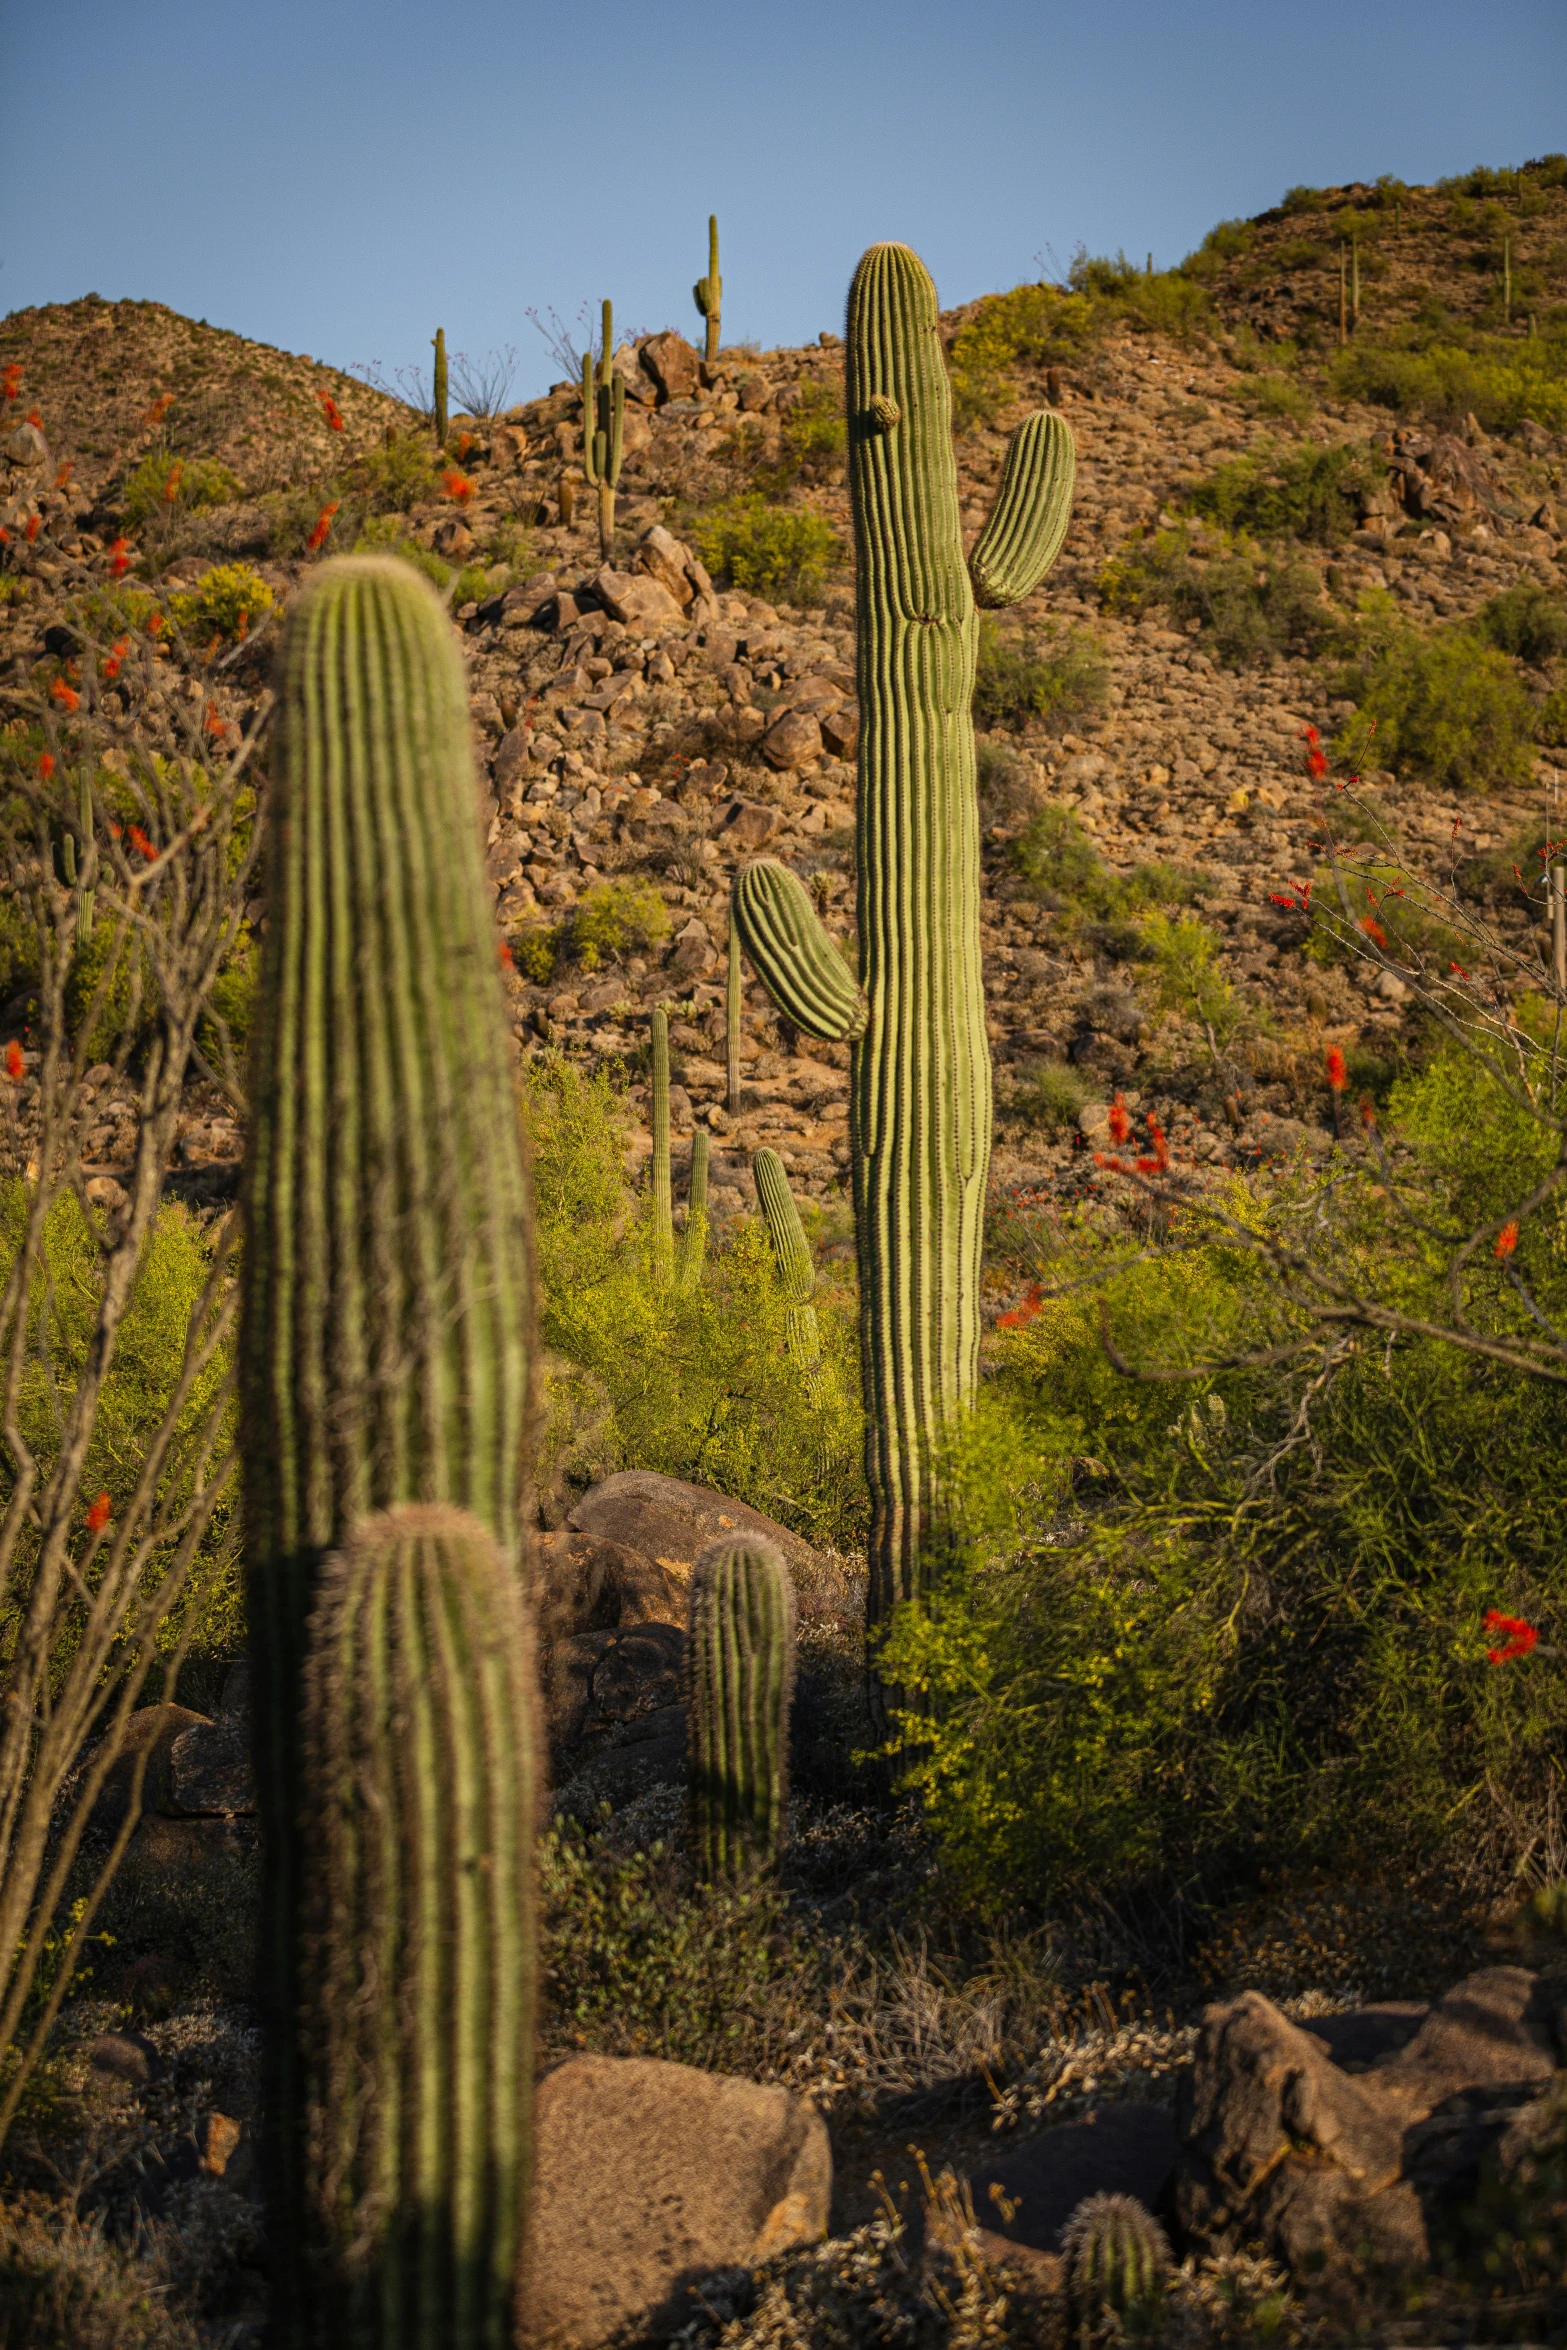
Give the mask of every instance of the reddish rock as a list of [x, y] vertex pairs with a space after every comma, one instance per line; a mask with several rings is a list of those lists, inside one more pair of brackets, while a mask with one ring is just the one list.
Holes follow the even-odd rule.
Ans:
[[670, 400], [692, 396], [698, 386], [700, 363], [698, 353], [684, 338], [669, 329], [650, 338], [639, 348], [640, 363], [655, 385], [660, 405]]

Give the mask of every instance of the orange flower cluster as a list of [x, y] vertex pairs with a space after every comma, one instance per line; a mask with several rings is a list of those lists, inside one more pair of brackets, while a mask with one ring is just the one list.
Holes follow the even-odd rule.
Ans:
[[444, 470], [442, 478], [446, 494], [465, 507], [475, 495], [475, 484], [456, 467]]
[[55, 679], [50, 688], [50, 696], [64, 712], [71, 713], [76, 711], [80, 703], [80, 694], [62, 679]]
[[24, 536], [29, 544], [35, 543], [39, 535], [41, 524], [41, 517], [36, 513], [29, 518], [25, 527]]
[[12, 1082], [19, 1082], [25, 1073], [25, 1062], [21, 1047], [17, 1041], [13, 1039], [8, 1043], [5, 1053], [5, 1063], [6, 1073]]
[[319, 550], [328, 536], [336, 513], [339, 509], [340, 501], [334, 501], [323, 508], [306, 540], [307, 549], [312, 552]]
[[130, 567], [129, 542], [123, 535], [112, 541], [109, 551], [111, 560], [110, 564], [111, 574], [117, 578], [123, 577]]
[[1322, 779], [1328, 772], [1328, 761], [1321, 749], [1319, 732], [1313, 725], [1307, 725], [1302, 728], [1302, 738], [1307, 745], [1306, 762], [1307, 773], [1314, 779]]
[[1336, 1093], [1344, 1092], [1348, 1083], [1347, 1067], [1344, 1054], [1337, 1045], [1328, 1050], [1326, 1057], [1326, 1073], [1328, 1085]]
[[85, 1524], [89, 1531], [95, 1535], [102, 1532], [107, 1525], [111, 1515], [111, 1501], [107, 1491], [101, 1491], [85, 1514]]
[[1511, 1259], [1517, 1248], [1519, 1236], [1519, 1226], [1516, 1219], [1512, 1219], [1505, 1223], [1498, 1235], [1494, 1252], [1498, 1260], [1505, 1262]]
[[104, 664], [103, 675], [106, 681], [111, 682], [117, 677], [122, 664], [130, 649], [130, 640], [128, 636], [117, 640], [110, 655]]
[[1039, 1284], [1033, 1284], [1019, 1307], [1000, 1316], [996, 1325], [998, 1329], [1014, 1329], [1025, 1326], [1037, 1317], [1042, 1308], [1043, 1292]]
[[1501, 1633], [1506, 1636], [1502, 1644], [1487, 1651], [1488, 1662], [1493, 1665], [1502, 1665], [1528, 1653], [1534, 1649], [1539, 1639], [1538, 1629], [1523, 1619], [1510, 1616], [1493, 1609], [1486, 1612], [1483, 1625], [1488, 1632]]
[[0, 373], [0, 397], [8, 404], [19, 398], [23, 370], [20, 362], [12, 361]]
[[127, 835], [132, 845], [145, 860], [155, 862], [161, 853], [141, 827], [133, 824], [128, 829]]
[[332, 395], [324, 391], [319, 391], [317, 397], [327, 423], [333, 432], [346, 432], [346, 423]]
[[39, 756], [38, 770], [41, 780], [48, 781], [55, 773], [56, 761], [52, 754], [45, 752]]
[[142, 419], [143, 429], [155, 430], [174, 403], [174, 394], [166, 393], [159, 396], [145, 413]]
[[185, 468], [184, 460], [178, 460], [171, 469], [162, 493], [164, 502], [171, 505], [176, 501], [182, 481]]

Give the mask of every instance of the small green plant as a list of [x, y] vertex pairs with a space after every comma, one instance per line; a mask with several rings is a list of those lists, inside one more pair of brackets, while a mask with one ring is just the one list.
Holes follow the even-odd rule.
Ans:
[[1098, 1089], [1076, 1068], [1059, 1060], [1020, 1064], [1016, 1072], [1014, 1086], [1006, 1106], [1009, 1115], [1052, 1134], [1074, 1128], [1080, 1112]]
[[427, 444], [419, 434], [402, 432], [358, 458], [347, 476], [347, 485], [361, 502], [364, 512], [370, 515], [402, 515], [436, 495], [440, 476]]
[[235, 642], [249, 634], [274, 604], [273, 590], [250, 566], [239, 562], [215, 566], [205, 573], [192, 591], [173, 593], [168, 600], [172, 618], [194, 644], [205, 645], [215, 636]]
[[754, 493], [727, 500], [690, 518], [686, 531], [709, 572], [723, 585], [802, 605], [819, 601], [827, 579], [843, 559], [840, 540], [827, 517], [810, 507], [779, 508]]
[[1313, 653], [1329, 640], [1335, 622], [1317, 573], [1304, 558], [1269, 552], [1244, 536], [1204, 535], [1200, 526], [1183, 526], [1132, 542], [1100, 573], [1099, 590], [1107, 611], [1136, 613], [1162, 603], [1177, 622], [1195, 622], [1226, 665], [1240, 668], [1279, 651]]
[[1512, 788], [1526, 781], [1531, 771], [1535, 710], [1508, 655], [1462, 628], [1444, 629], [1425, 639], [1413, 630], [1396, 625], [1373, 657], [1347, 670], [1344, 683], [1359, 701], [1358, 714], [1341, 732], [1334, 748], [1346, 763], [1359, 763], [1373, 738], [1381, 761], [1396, 772], [1467, 792]]
[[812, 382], [802, 386], [798, 398], [783, 420], [782, 437], [788, 460], [781, 469], [783, 480], [830, 478], [841, 463], [847, 447], [847, 430], [841, 394], [833, 384]]
[[1347, 538], [1359, 522], [1362, 498], [1380, 485], [1383, 470], [1364, 452], [1344, 444], [1325, 448], [1310, 447], [1291, 452], [1263, 448], [1223, 464], [1186, 495], [1188, 510], [1231, 531], [1244, 531], [1261, 538], [1289, 536], [1333, 547]]
[[1121, 2320], [1128, 2332], [1147, 2333], [1154, 2329], [1173, 2259], [1163, 2230], [1141, 2202], [1125, 2194], [1099, 2193], [1084, 2200], [1072, 2215], [1062, 2236], [1062, 2254], [1067, 2276], [1068, 2295], [1082, 2345], [1099, 2340], [1106, 2317]]
[[1295, 422], [1303, 422], [1311, 415], [1313, 404], [1310, 395], [1301, 384], [1275, 371], [1241, 376], [1237, 386], [1238, 395], [1253, 414]]
[[1487, 643], [1532, 667], [1546, 669], [1567, 653], [1567, 597], [1535, 580], [1525, 580], [1486, 602], [1471, 624]]
[[579, 902], [570, 919], [568, 941], [570, 952], [585, 970], [593, 971], [606, 961], [620, 961], [631, 953], [652, 947], [669, 932], [669, 911], [652, 884], [623, 878], [594, 885]]
[[241, 485], [230, 469], [214, 459], [153, 452], [144, 457], [125, 483], [122, 507], [127, 525], [136, 528], [229, 504], [242, 495]]
[[451, 581], [451, 567], [430, 549], [424, 547], [412, 538], [401, 514], [395, 512], [367, 517], [354, 543], [352, 551], [355, 555], [376, 554], [393, 556], [418, 571], [443, 593]]
[[1326, 191], [1303, 184], [1298, 184], [1288, 189], [1281, 200], [1280, 210], [1287, 216], [1325, 211], [1329, 200]]
[[562, 946], [561, 926], [544, 923], [530, 925], [514, 933], [510, 941], [514, 966], [521, 977], [536, 986], [547, 986], [554, 977]]
[[1074, 628], [1040, 643], [1016, 632], [1004, 632], [997, 622], [987, 616], [981, 620], [973, 709], [976, 726], [1020, 729], [1032, 721], [1042, 721], [1056, 731], [1106, 707], [1110, 681], [1109, 662], [1091, 630]]

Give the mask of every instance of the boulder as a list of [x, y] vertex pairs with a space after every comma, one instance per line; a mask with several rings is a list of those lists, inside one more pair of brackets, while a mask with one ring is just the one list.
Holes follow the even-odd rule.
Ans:
[[[1176, 2152], [1175, 2122], [1168, 2107], [1129, 2101], [1108, 2104], [1068, 2123], [1038, 2133], [968, 2167], [967, 2179], [978, 2229], [978, 2250], [992, 2262], [1009, 2260], [1049, 2288], [1059, 2282], [1059, 2256], [1063, 2231], [1082, 2200], [1097, 2193], [1125, 2193], [1152, 2209], [1168, 2191]], [[929, 2221], [917, 2207], [908, 2214], [912, 2233], [919, 2238]]]
[[[143, 1816], [170, 1809], [171, 1752], [181, 1734], [198, 1725], [210, 1726], [209, 1717], [173, 1703], [143, 1707], [131, 1713], [126, 1722], [117, 1758], [110, 1768], [91, 1814], [91, 1825], [98, 1828], [119, 1828], [129, 1811], [133, 1778], [138, 1756], [145, 1755], [140, 1807]], [[87, 1756], [85, 1767], [91, 1768], [102, 1751], [102, 1742]]]
[[[708, 931], [699, 917], [693, 916], [675, 938], [667, 966], [671, 975], [683, 978], [697, 977], [706, 971], [713, 960], [713, 947]], [[689, 1099], [685, 1111], [684, 1123], [690, 1123]], [[675, 1114], [672, 1088], [671, 1099], [671, 1115]]]
[[857, 752], [860, 730], [860, 715], [857, 705], [849, 703], [820, 715], [819, 724], [824, 747], [836, 758], [852, 759]]
[[1427, 2011], [1382, 2010], [1382, 2026], [1347, 2027], [1341, 2018], [1295, 2026], [1256, 1991], [1206, 2010], [1193, 2071], [1180, 2084], [1175, 2206], [1189, 2244], [1199, 2252], [1237, 2249], [1254, 2241], [1293, 2268], [1369, 2256], [1392, 2269], [1418, 2268], [1429, 2261], [1453, 2208], [1474, 2194], [1482, 2162], [1557, 2073], [1562, 2019], [1546, 1982], [1522, 1967], [1497, 1967], [1470, 1976]]
[[534, 1537], [536, 1582], [541, 1595], [541, 1612], [560, 1636], [621, 1629], [645, 1622], [679, 1623], [684, 1619], [684, 1590], [668, 1570], [637, 1549], [594, 1535], [563, 1528]]
[[600, 602], [612, 616], [629, 626], [636, 622], [653, 633], [683, 626], [684, 610], [674, 595], [656, 579], [646, 575], [620, 573], [606, 566], [593, 578], [592, 587]]
[[4, 439], [4, 453], [11, 463], [29, 469], [45, 466], [49, 463], [49, 451], [43, 432], [29, 421], [15, 426]]
[[695, 348], [671, 329], [648, 338], [640, 347], [640, 363], [653, 382], [660, 406], [670, 400], [690, 397], [698, 387], [700, 360]]
[[199, 1721], [176, 1737], [171, 1748], [168, 1810], [184, 1817], [234, 1817], [254, 1815], [256, 1807], [252, 1762], [251, 1718], [247, 1708], [222, 1715], [214, 1722]]
[[472, 533], [457, 516], [448, 516], [439, 522], [433, 531], [431, 543], [435, 551], [445, 559], [464, 564], [475, 551], [476, 542]]
[[651, 1471], [629, 1470], [615, 1473], [591, 1488], [569, 1513], [567, 1524], [576, 1531], [598, 1535], [640, 1551], [667, 1569], [683, 1584], [702, 1548], [722, 1534], [749, 1530], [761, 1533], [775, 1543], [797, 1575], [816, 1573], [816, 1558], [808, 1543], [764, 1514], [709, 1489]]
[[823, 750], [822, 729], [816, 716], [807, 710], [788, 710], [768, 728], [760, 743], [761, 757], [777, 771], [798, 770], [820, 758]]
[[655, 525], [645, 535], [638, 549], [637, 566], [666, 589], [682, 608], [690, 604], [698, 589], [688, 573], [695, 560], [690, 550], [661, 525]]
[[650, 2059], [580, 2056], [560, 2065], [540, 2083], [535, 2111], [535, 2175], [521, 2313], [521, 2342], [555, 2350], [589, 2350], [634, 2325], [640, 2334], [671, 2330], [694, 2315], [688, 2288], [713, 2270], [755, 2264], [826, 2235], [833, 2169], [826, 2128], [819, 2116], [785, 2090]]
[[[572, 1778], [606, 1743], [629, 1736], [632, 1728], [682, 1705], [686, 1638], [682, 1627], [665, 1623], [633, 1625], [626, 1631], [594, 1631], [555, 1641], [549, 1648], [546, 1676], [547, 1701], [557, 1778]], [[657, 1726], [657, 1735], [680, 1734], [683, 1753], [683, 1711], [679, 1724], [667, 1719]]]
[[716, 810], [716, 832], [723, 845], [744, 854], [753, 853], [764, 845], [778, 829], [781, 819], [778, 809], [736, 797]]

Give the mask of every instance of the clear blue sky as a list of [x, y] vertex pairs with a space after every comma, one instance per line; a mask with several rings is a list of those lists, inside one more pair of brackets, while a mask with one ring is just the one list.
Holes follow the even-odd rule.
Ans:
[[725, 339], [796, 343], [840, 322], [849, 274], [866, 243], [898, 237], [923, 253], [945, 304], [1066, 267], [1075, 245], [1178, 261], [1216, 219], [1263, 210], [1296, 181], [1327, 185], [1392, 172], [1412, 182], [1567, 147], [1567, 5], [1555, 0], [866, 0], [466, 0], [165, 0], [150, 9], [97, 0], [3, 7], [7, 99], [0, 169], [0, 312], [84, 293], [147, 297], [317, 359], [424, 366], [436, 323], [458, 351], [517, 345], [516, 399], [556, 373], [526, 314], [530, 305], [573, 323], [583, 303], [612, 295], [620, 329], [699, 328], [688, 288], [705, 266], [706, 214], [721, 217]]

